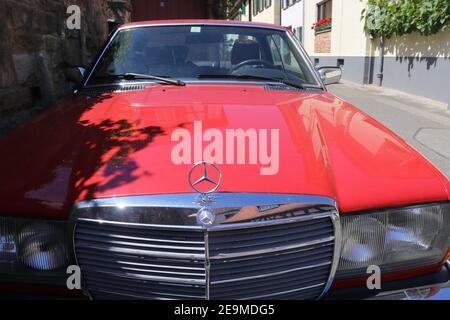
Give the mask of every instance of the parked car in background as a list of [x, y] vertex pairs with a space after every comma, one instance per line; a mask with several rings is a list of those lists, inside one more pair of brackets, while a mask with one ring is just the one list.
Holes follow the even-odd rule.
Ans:
[[[36, 291], [54, 293], [55, 288], [65, 288], [68, 265], [78, 265], [81, 269], [83, 294], [92, 299], [291, 299], [400, 297], [408, 289], [420, 298], [434, 295], [449, 282], [450, 224], [449, 180], [426, 159], [403, 140], [358, 109], [328, 92], [324, 84], [339, 81], [340, 68], [324, 67], [315, 71], [306, 53], [288, 30], [276, 25], [205, 20], [201, 21], [155, 21], [123, 25], [112, 34], [92, 66], [83, 72], [84, 78], [78, 90], [44, 114], [0, 140], [0, 177], [0, 290], [22, 294]], [[381, 287], [371, 291], [367, 286], [369, 277], [378, 273]]]

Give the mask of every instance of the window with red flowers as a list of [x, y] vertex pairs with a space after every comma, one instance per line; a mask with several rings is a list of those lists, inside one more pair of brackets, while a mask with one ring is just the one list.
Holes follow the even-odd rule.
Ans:
[[312, 29], [317, 33], [321, 32], [330, 31], [331, 30], [332, 22], [332, 0], [327, 0], [321, 2], [317, 4], [317, 21], [313, 24]]

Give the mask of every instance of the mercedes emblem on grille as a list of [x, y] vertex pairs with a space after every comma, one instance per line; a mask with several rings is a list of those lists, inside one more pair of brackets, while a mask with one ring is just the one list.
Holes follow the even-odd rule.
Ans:
[[199, 210], [199, 212], [197, 214], [197, 223], [203, 226], [209, 226], [213, 225], [215, 220], [215, 216], [214, 212], [209, 209], [205, 209], [206, 208]]
[[198, 163], [193, 166], [189, 173], [189, 182], [192, 189], [199, 193], [203, 194], [207, 194], [215, 192], [221, 184], [222, 179], [222, 175], [218, 167], [214, 164], [206, 161], [203, 161]]

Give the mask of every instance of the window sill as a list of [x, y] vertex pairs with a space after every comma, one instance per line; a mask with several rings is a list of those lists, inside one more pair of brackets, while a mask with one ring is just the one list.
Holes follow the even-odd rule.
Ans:
[[315, 35], [326, 33], [331, 32], [332, 30], [332, 28], [328, 28], [328, 29], [321, 30], [319, 31], [315, 31]]

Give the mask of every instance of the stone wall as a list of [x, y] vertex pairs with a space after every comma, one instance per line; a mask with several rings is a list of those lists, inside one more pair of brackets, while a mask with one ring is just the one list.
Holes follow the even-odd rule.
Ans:
[[108, 0], [108, 15], [110, 22], [114, 22], [118, 24], [122, 24], [122, 23], [131, 21], [131, 16], [132, 8], [131, 1], [129, 0]]
[[[108, 18], [117, 12], [123, 15], [124, 20], [128, 19], [130, 14], [125, 12], [131, 8], [128, 0], [110, 1], [119, 3], [115, 11], [109, 10], [108, 1], [104, 0], [89, 1], [85, 0], [0, 0], [0, 134], [9, 127], [13, 127], [27, 119], [34, 113], [53, 103], [59, 98], [72, 91], [75, 84], [74, 74], [76, 67], [89, 65], [108, 35]], [[70, 15], [66, 13], [69, 5], [78, 5], [81, 9], [81, 30], [69, 30], [65, 24]]]

